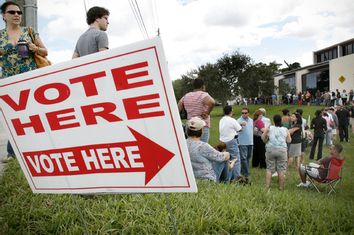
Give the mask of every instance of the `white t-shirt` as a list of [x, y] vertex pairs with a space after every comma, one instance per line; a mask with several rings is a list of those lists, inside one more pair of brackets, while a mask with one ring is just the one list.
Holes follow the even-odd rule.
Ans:
[[219, 123], [219, 125], [220, 141], [225, 142], [225, 143], [234, 139], [237, 134], [237, 132], [241, 130], [242, 128], [238, 122], [233, 118], [225, 115], [225, 116], [222, 117]]
[[262, 120], [265, 125], [266, 128], [270, 128], [268, 127], [272, 124], [271, 123], [270, 119], [264, 116], [262, 116]]

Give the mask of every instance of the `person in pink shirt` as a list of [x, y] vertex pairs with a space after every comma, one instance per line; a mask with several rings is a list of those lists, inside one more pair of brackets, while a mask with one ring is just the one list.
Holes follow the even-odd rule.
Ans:
[[253, 134], [254, 142], [253, 155], [252, 162], [252, 166], [255, 167], [266, 168], [265, 155], [265, 145], [262, 140], [261, 137], [262, 133], [264, 132], [265, 126], [264, 122], [262, 120], [263, 113], [259, 110], [258, 110], [254, 113], [253, 117], [254, 127], [254, 136]]
[[205, 91], [205, 87], [204, 83], [202, 79], [196, 78], [193, 83], [194, 90], [186, 94], [182, 97], [178, 103], [178, 107], [180, 112], [185, 109], [187, 113], [187, 121], [193, 117], [200, 117], [206, 124], [203, 129], [203, 133], [200, 140], [207, 143], [209, 139], [210, 118], [210, 114], [215, 104], [215, 100]]

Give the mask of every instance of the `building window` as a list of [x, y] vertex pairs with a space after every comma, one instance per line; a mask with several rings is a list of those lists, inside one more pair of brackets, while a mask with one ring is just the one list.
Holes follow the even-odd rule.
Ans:
[[328, 59], [330, 60], [333, 59], [333, 53], [331, 49], [328, 53], [329, 55]]
[[338, 56], [337, 49], [333, 49], [332, 52], [333, 50], [333, 59], [338, 58]]
[[349, 55], [354, 53], [354, 43], [352, 43], [350, 44], [344, 45], [342, 48], [343, 56]]
[[311, 94], [315, 94], [317, 90], [322, 91], [320, 92], [329, 91], [329, 71], [330, 70], [326, 69], [325, 70], [317, 71], [302, 75], [302, 92], [309, 90]]
[[324, 61], [330, 60], [329, 59], [329, 52], [327, 51], [325, 52], [324, 53]]
[[321, 61], [321, 54], [317, 54], [317, 58], [316, 63], [320, 63]]
[[[320, 53], [316, 54], [317, 62], [318, 63], [327, 61], [333, 59], [338, 58], [338, 55], [337, 50], [338, 49], [334, 48], [326, 51], [318, 52]], [[344, 47], [343, 50], [344, 52]]]
[[280, 94], [286, 94], [290, 92], [290, 93], [295, 94], [296, 92], [296, 83], [295, 74], [287, 76], [284, 78], [279, 80], [279, 90]]

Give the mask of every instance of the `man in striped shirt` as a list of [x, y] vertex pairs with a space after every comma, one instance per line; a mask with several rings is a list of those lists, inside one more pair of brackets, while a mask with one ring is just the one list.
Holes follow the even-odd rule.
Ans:
[[178, 107], [180, 112], [184, 107], [187, 113], [187, 118], [188, 120], [194, 117], [199, 117], [204, 120], [206, 124], [203, 129], [203, 133], [200, 140], [207, 143], [209, 139], [210, 117], [210, 113], [214, 107], [215, 103], [214, 99], [205, 91], [205, 87], [204, 83], [202, 79], [196, 78], [193, 83], [194, 90], [186, 94], [182, 97], [178, 103]]

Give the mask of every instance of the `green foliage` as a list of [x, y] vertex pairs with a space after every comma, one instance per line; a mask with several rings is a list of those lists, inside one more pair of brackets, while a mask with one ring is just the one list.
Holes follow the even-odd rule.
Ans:
[[[239, 95], [246, 97], [271, 96], [274, 92], [274, 81], [273, 76], [278, 73], [280, 64], [274, 62], [268, 63], [270, 64], [260, 63], [254, 64], [249, 56], [241, 53], [239, 51], [235, 51], [230, 54], [226, 54], [219, 58], [215, 64], [207, 63], [201, 66], [197, 69], [189, 72], [173, 82], [174, 91], [177, 99], [178, 100], [186, 93], [192, 90], [190, 85], [195, 78], [200, 78], [204, 80], [207, 92], [217, 101], [221, 102], [224, 106], [229, 101]], [[282, 91], [287, 88], [281, 87]]]
[[268, 65], [263, 63], [252, 64], [248, 65], [246, 69], [240, 76], [238, 81], [238, 85], [241, 91], [240, 92], [243, 96], [247, 97], [270, 96], [274, 93], [274, 80], [273, 76], [278, 70], [279, 65], [273, 62]]
[[182, 75], [181, 79], [174, 80], [173, 83], [173, 87], [176, 99], [178, 101], [187, 93], [193, 90], [193, 79], [195, 79], [195, 76], [197, 72], [193, 70], [193, 71], [188, 72], [186, 75]]
[[230, 99], [231, 95], [231, 90], [229, 89], [230, 87], [226, 79], [221, 76], [219, 68], [216, 65], [208, 63], [207, 64], [199, 67], [198, 70], [198, 77], [203, 79], [206, 87], [206, 89], [211, 96], [216, 100], [220, 102], [224, 105], [226, 104], [228, 99]]
[[[55, 195], [33, 194], [28, 185], [17, 161], [12, 161], [6, 166], [4, 174], [0, 179], [0, 234], [170, 234], [174, 233], [185, 234], [354, 234], [354, 188], [352, 184], [354, 180], [354, 159], [352, 158], [354, 149], [354, 141], [352, 137], [350, 143], [344, 143], [344, 150], [343, 155], [346, 159], [342, 182], [337, 193], [329, 196], [324, 193], [319, 194], [313, 189], [304, 189], [295, 187], [299, 182], [299, 176], [293, 167], [286, 173], [286, 187], [284, 192], [280, 192], [277, 188], [276, 177], [269, 192], [264, 189], [264, 170], [252, 168], [251, 173], [252, 185], [248, 186], [221, 184], [203, 181], [198, 181], [198, 193], [151, 194], [107, 195], [82, 196], [78, 195]], [[218, 141], [218, 123], [221, 117], [222, 111], [221, 107], [217, 107], [212, 111], [211, 144], [215, 145]], [[267, 110], [268, 116], [272, 117], [274, 113], [279, 113], [286, 106], [264, 106]], [[322, 107], [304, 106], [304, 117], [312, 116], [316, 109]], [[240, 116], [241, 106], [234, 106], [236, 117]], [[249, 110], [253, 112], [260, 107], [251, 105]], [[291, 113], [298, 106], [290, 106]], [[324, 155], [328, 154], [329, 149], [325, 148]]]
[[300, 63], [296, 62], [289, 64], [284, 60], [284, 61], [287, 66], [287, 67], [280, 70], [281, 73], [283, 73], [297, 69], [301, 68], [301, 67]]
[[221, 77], [224, 78], [228, 85], [232, 95], [234, 97], [240, 94], [239, 78], [243, 73], [246, 70], [247, 66], [251, 64], [251, 59], [248, 55], [242, 54], [238, 51], [236, 51], [230, 54], [226, 54], [217, 61], [217, 65], [220, 71]]

